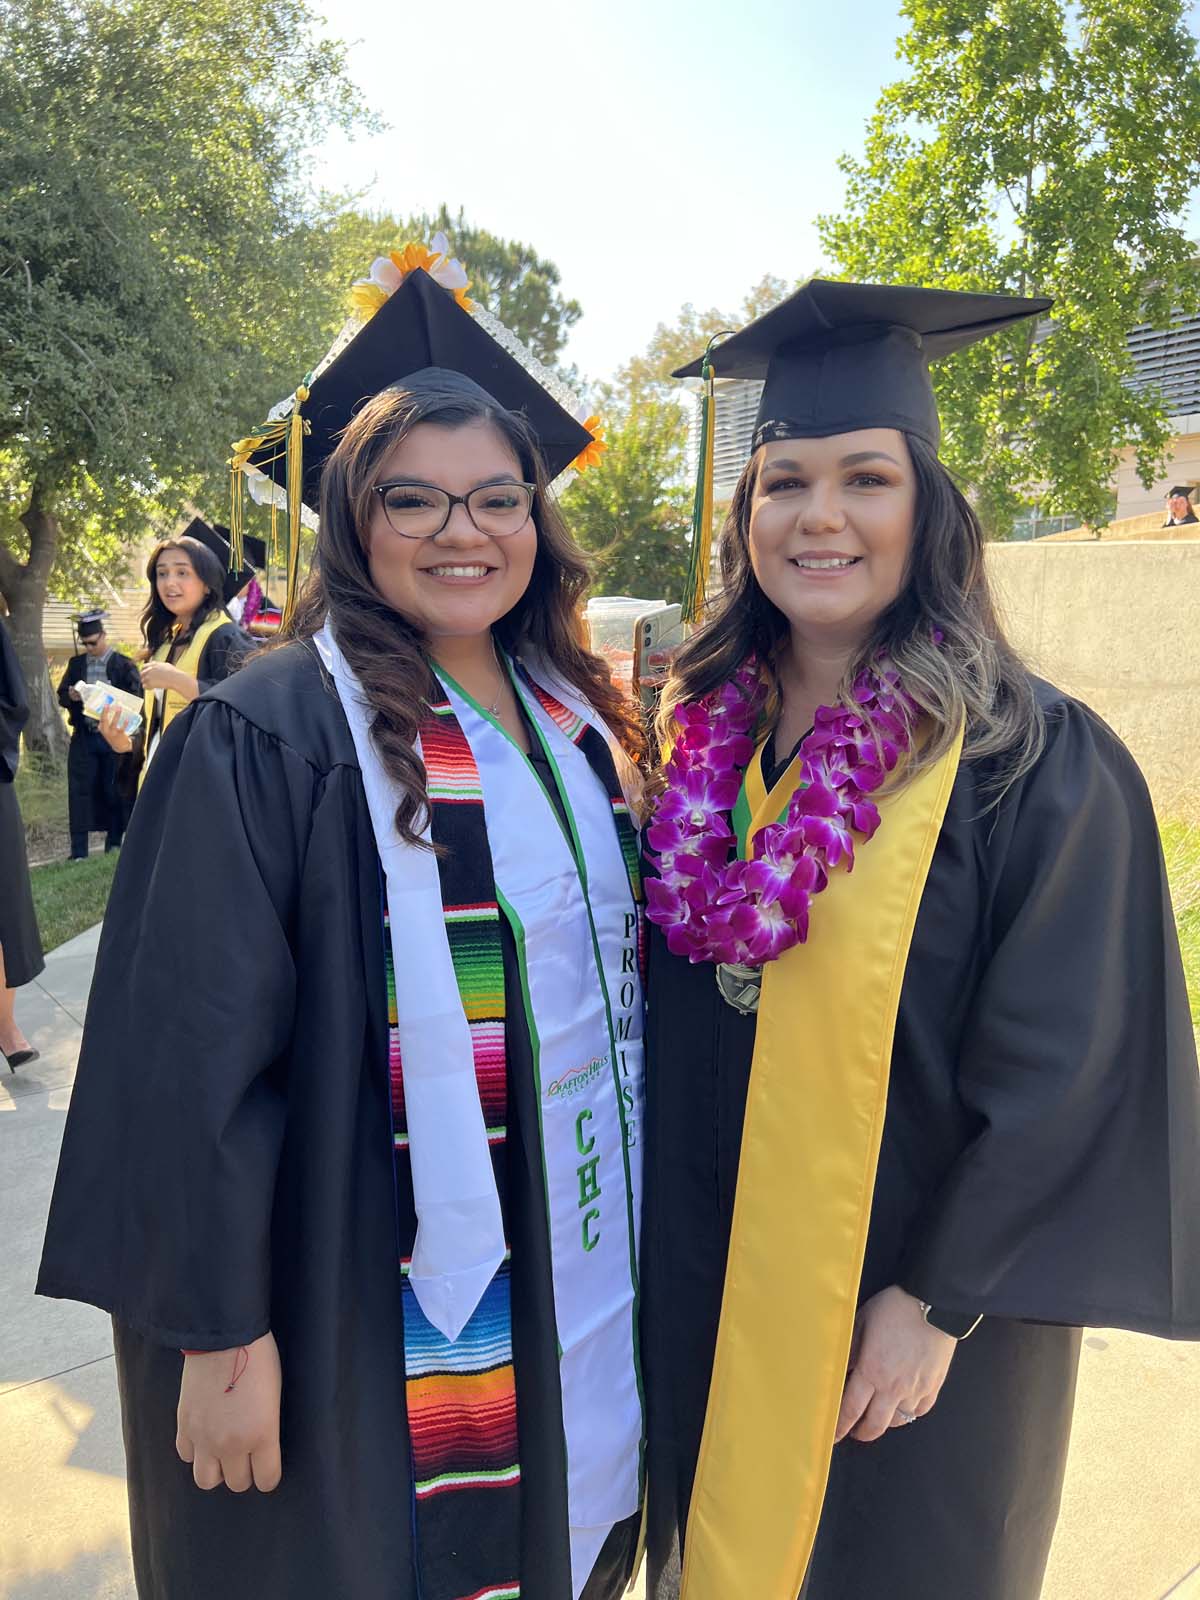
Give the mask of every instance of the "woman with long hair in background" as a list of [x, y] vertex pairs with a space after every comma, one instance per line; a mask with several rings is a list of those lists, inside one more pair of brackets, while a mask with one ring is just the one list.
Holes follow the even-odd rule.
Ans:
[[[166, 728], [186, 706], [232, 673], [245, 658], [251, 647], [249, 639], [226, 612], [224, 598], [228, 575], [213, 551], [198, 539], [186, 534], [156, 544], [146, 564], [150, 591], [140, 619], [146, 658], [141, 670], [144, 699], [143, 724], [138, 735], [145, 749], [138, 782], [142, 781]], [[129, 752], [135, 743], [122, 729], [119, 717], [110, 709], [100, 721], [99, 729], [114, 751]]]

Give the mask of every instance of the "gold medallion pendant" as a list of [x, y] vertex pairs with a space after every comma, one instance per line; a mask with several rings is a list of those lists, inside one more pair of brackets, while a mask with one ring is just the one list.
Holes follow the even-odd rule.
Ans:
[[762, 980], [762, 966], [727, 963], [719, 963], [715, 968], [716, 984], [723, 999], [734, 1009], [744, 1015], [754, 1014], [758, 1011]]

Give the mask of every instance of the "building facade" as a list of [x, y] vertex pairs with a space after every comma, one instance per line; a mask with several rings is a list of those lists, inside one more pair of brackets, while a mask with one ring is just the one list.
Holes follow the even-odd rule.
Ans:
[[1185, 316], [1180, 312], [1166, 329], [1157, 330], [1143, 324], [1130, 331], [1129, 343], [1135, 366], [1131, 386], [1140, 391], [1156, 387], [1165, 397], [1173, 436], [1166, 474], [1146, 490], [1138, 479], [1133, 451], [1122, 452], [1114, 486], [1117, 498], [1115, 521], [1161, 512], [1167, 488], [1177, 484], [1200, 487], [1200, 315]]
[[[1157, 387], [1166, 400], [1173, 438], [1165, 476], [1148, 490], [1139, 482], [1133, 450], [1122, 452], [1113, 486], [1115, 498], [1114, 521], [1161, 511], [1167, 487], [1179, 483], [1200, 487], [1200, 316], [1179, 313], [1165, 330], [1140, 324], [1127, 337], [1135, 368], [1129, 382], [1138, 392]], [[715, 386], [717, 417], [714, 445], [714, 489], [717, 500], [728, 499], [750, 454], [756, 413], [763, 386], [758, 382], [717, 379]], [[1076, 525], [1076, 518], [1044, 516], [1034, 507], [1017, 523], [1016, 537], [1032, 538]], [[700, 428], [700, 396], [697, 391], [689, 431], [689, 470], [694, 477], [698, 460]]]

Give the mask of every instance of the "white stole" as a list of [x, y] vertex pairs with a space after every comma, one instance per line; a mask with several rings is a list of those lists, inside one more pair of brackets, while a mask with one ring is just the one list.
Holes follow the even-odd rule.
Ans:
[[[493, 719], [442, 672], [438, 672], [479, 771], [498, 897], [517, 941], [524, 994], [506, 996], [507, 1006], [524, 1005], [533, 1049], [540, 1115], [566, 1448], [573, 1588], [577, 1600], [611, 1526], [638, 1511], [644, 1430], [637, 1348], [637, 1244], [640, 1228], [643, 1071], [641, 986], [637, 968], [637, 913], [609, 798], [587, 759], [514, 675], [514, 684], [557, 772], [570, 822], [571, 842], [527, 758]], [[476, 1081], [472, 1049], [447, 940], [436, 856], [400, 840], [393, 822], [398, 797], [369, 736], [370, 710], [327, 625], [314, 641], [338, 691], [355, 743], [386, 883], [396, 981], [397, 1016], [418, 1227], [409, 1281], [426, 1317], [453, 1342], [468, 1321], [504, 1255], [503, 1224]], [[608, 737], [593, 712], [553, 675], [534, 667], [553, 696]]]

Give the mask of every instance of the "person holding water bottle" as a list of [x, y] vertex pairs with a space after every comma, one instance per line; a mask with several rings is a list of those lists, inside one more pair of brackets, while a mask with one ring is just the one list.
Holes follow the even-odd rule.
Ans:
[[[119, 782], [119, 750], [111, 746], [98, 727], [97, 719], [87, 714], [84, 703], [91, 685], [102, 684], [141, 698], [142, 686], [137, 664], [111, 644], [104, 627], [106, 613], [94, 609], [73, 618], [81, 650], [69, 660], [57, 690], [58, 701], [68, 713], [72, 731], [68, 760], [70, 860], [87, 859], [90, 831], [105, 831], [105, 851], [119, 847], [128, 817]], [[127, 742], [119, 749], [132, 749]]]

